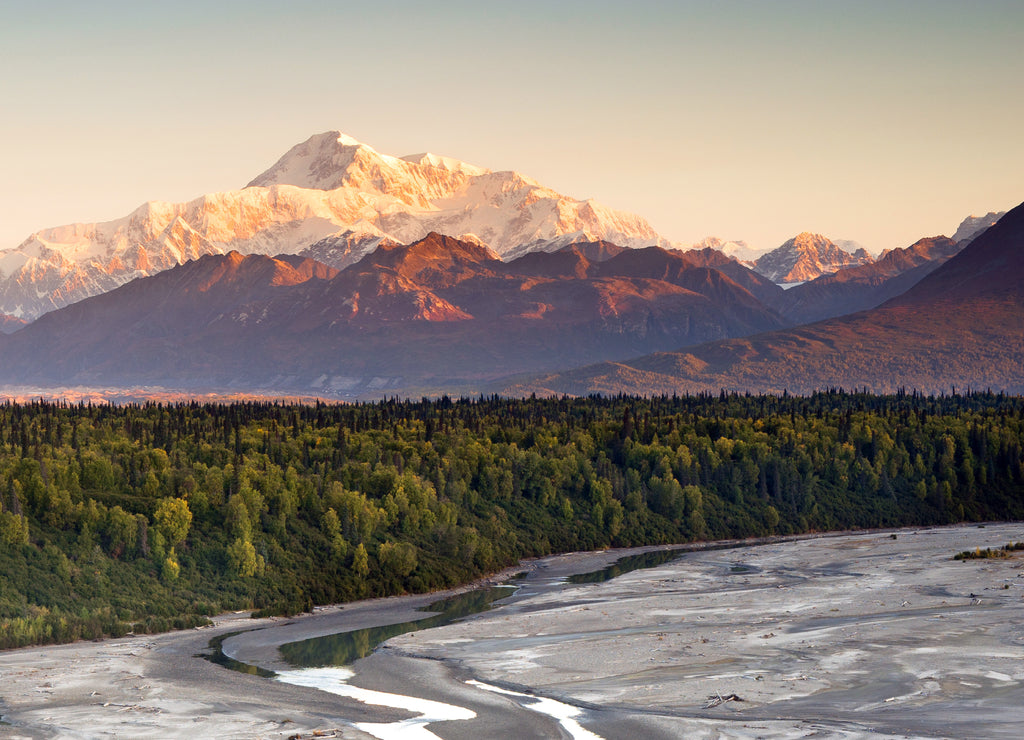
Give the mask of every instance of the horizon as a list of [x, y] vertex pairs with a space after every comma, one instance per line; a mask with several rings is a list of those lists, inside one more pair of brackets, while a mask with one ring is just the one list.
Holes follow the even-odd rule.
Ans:
[[[36, 230], [79, 222], [102, 222], [124, 217], [148, 200], [187, 201], [207, 193], [241, 188], [294, 145], [322, 131], [339, 130], [383, 153], [398, 155], [428, 151], [494, 170], [516, 170], [567, 196], [638, 214], [666, 239], [688, 246], [712, 235], [767, 252], [804, 230], [861, 244], [873, 254], [939, 234], [950, 236], [964, 217], [1011, 209], [1024, 199], [1015, 178], [1024, 155], [1014, 124], [1024, 113], [1024, 101], [1005, 95], [1024, 71], [1024, 6], [1007, 1], [967, 7], [953, 2], [729, 4], [686, 3], [669, 8], [647, 1], [622, 9], [611, 3], [524, 4], [503, 10], [450, 1], [427, 9], [402, 2], [403, 12], [306, 0], [286, 10], [269, 3], [230, 3], [211, 9], [186, 1], [171, 20], [155, 9], [114, 2], [88, 7], [55, 1], [9, 11], [0, 36], [17, 73], [0, 84], [12, 115], [0, 123], [0, 140], [5, 141], [4, 205], [0, 215], [0, 249], [14, 248]], [[40, 56], [40, 38], [51, 52]]]

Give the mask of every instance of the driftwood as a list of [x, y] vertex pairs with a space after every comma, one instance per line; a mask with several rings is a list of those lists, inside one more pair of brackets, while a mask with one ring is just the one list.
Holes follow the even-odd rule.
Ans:
[[742, 702], [744, 700], [735, 693], [722, 696], [719, 692], [714, 695], [708, 696], [706, 703], [703, 706], [704, 709], [715, 707], [730, 701]]

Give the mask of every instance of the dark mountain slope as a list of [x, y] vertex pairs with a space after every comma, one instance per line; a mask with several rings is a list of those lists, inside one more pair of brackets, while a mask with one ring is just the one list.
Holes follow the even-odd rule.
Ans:
[[0, 314], [0, 334], [7, 334], [12, 333], [25, 326], [28, 322], [21, 318], [4, 314]]
[[1018, 298], [1024, 290], [1024, 203], [1008, 212], [997, 223], [986, 230], [958, 254], [888, 305], [922, 305], [936, 301], [973, 300], [981, 296]]
[[538, 252], [528, 253], [510, 262], [501, 270], [502, 274], [551, 278], [557, 277], [569, 279], [574, 278], [582, 279], [590, 275], [594, 264], [597, 260], [592, 259], [576, 244], [554, 252]]
[[502, 263], [500, 257], [489, 248], [432, 232], [422, 239], [408, 246], [384, 244], [345, 271], [345, 276], [387, 271], [425, 287], [434, 288], [449, 287], [469, 277], [474, 277], [489, 269], [497, 269]]
[[755, 272], [734, 259], [711, 247], [706, 247], [702, 249], [695, 249], [682, 252], [683, 257], [694, 264], [699, 266], [712, 268], [728, 276], [738, 284], [742, 286], [767, 306], [777, 309], [778, 303], [786, 291], [778, 285], [767, 278]]
[[603, 240], [598, 240], [593, 242], [578, 242], [565, 247], [559, 251], [575, 250], [587, 258], [590, 262], [603, 262], [629, 249]]
[[273, 258], [232, 252], [226, 255], [209, 255], [149, 278], [138, 279], [110, 292], [74, 304], [41, 317], [12, 338], [0, 361], [0, 378], [14, 383], [112, 383], [129, 380], [135, 384], [151, 381], [154, 367], [166, 373], [187, 373], [216, 362], [227, 346], [217, 344], [203, 345], [182, 340], [200, 332], [212, 322], [241, 305], [264, 303], [277, 293], [313, 280], [322, 282], [336, 275], [338, 271], [308, 259], [291, 256]]

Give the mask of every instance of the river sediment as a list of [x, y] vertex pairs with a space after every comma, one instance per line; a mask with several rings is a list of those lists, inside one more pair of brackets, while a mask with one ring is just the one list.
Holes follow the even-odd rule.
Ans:
[[[536, 560], [518, 593], [495, 609], [449, 625], [396, 636], [369, 657], [355, 662], [343, 680], [351, 687], [449, 704], [475, 716], [421, 725], [424, 730], [444, 739], [502, 737], [514, 726], [517, 737], [571, 737], [571, 726], [536, 709], [542, 696], [568, 708], [581, 731], [602, 737], [900, 737], [1017, 738], [1024, 723], [1024, 597], [1024, 561], [1017, 558], [953, 562], [954, 553], [1024, 540], [1024, 524], [1001, 524], [834, 536], [726, 550], [700, 551], [604, 582], [567, 584], [565, 576], [607, 566], [623, 553], [583, 553]], [[243, 615], [222, 615], [212, 628], [160, 635], [0, 652], [0, 737], [305, 737], [317, 732], [343, 737], [371, 737], [364, 728], [416, 718], [415, 707], [391, 708], [364, 703], [357, 698], [231, 671], [198, 658], [214, 636], [247, 629], [223, 641], [231, 658], [278, 672], [294, 669], [279, 656], [278, 645], [345, 630], [422, 619], [421, 608], [439, 597], [426, 594], [331, 607], [293, 619], [250, 620]]]

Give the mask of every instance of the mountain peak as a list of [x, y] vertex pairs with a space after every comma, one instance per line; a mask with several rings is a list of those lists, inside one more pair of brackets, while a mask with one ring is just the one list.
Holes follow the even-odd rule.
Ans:
[[[259, 287], [296, 285], [314, 278], [329, 279], [339, 271], [310, 259], [291, 255], [272, 257], [261, 255], [243, 255], [234, 249], [223, 255], [205, 255], [178, 268], [178, 275], [188, 274], [196, 291], [206, 292], [214, 288], [251, 291]], [[189, 292], [187, 281], [183, 281], [177, 289], [183, 293]]]
[[397, 188], [415, 189], [433, 185], [432, 197], [448, 196], [468, 178], [489, 174], [490, 170], [467, 163], [457, 159], [428, 152], [398, 157], [382, 154], [370, 146], [339, 131], [329, 131], [313, 136], [288, 150], [274, 165], [251, 181], [247, 187], [257, 186], [290, 185], [309, 189], [332, 190], [342, 187], [352, 187], [373, 192], [392, 193]]
[[852, 265], [868, 264], [873, 261], [869, 254], [861, 248], [856, 254], [850, 254], [822, 235], [809, 232], [802, 232], [774, 250], [758, 258], [754, 265], [754, 270], [779, 284], [804, 282]]
[[808, 250], [820, 247], [827, 247], [834, 244], [830, 239], [820, 234], [804, 231], [787, 241], [785, 244], [791, 244], [802, 250]]
[[369, 146], [339, 131], [329, 131], [313, 136], [288, 150], [274, 165], [251, 181], [246, 187], [280, 185], [286, 184], [309, 189], [332, 190], [348, 183], [349, 168], [361, 157], [371, 159], [386, 158]]
[[326, 137], [334, 136], [338, 144], [342, 146], [368, 146], [350, 136], [339, 131], [331, 131], [321, 135], [321, 136]]
[[356, 264], [354, 272], [385, 267], [413, 280], [430, 283], [431, 287], [449, 282], [453, 273], [466, 270], [475, 271], [481, 265], [501, 262], [501, 258], [487, 246], [430, 231], [424, 238], [407, 245], [389, 243], [383, 244]]
[[998, 221], [1007, 212], [990, 212], [983, 216], [978, 216], [970, 215], [963, 220], [958, 227], [952, 238], [956, 242], [968, 242], [976, 238], [983, 232]]
[[16, 248], [0, 251], [0, 312], [30, 318], [204, 254], [223, 253], [234, 248], [243, 254], [308, 253], [338, 268], [349, 266], [386, 240], [407, 245], [435, 231], [488, 245], [504, 258], [530, 250], [559, 248], [567, 234], [587, 234], [587, 241], [602, 239], [629, 247], [665, 242], [642, 217], [563, 195], [513, 171], [495, 172], [431, 152], [399, 158], [387, 155], [339, 131], [327, 131], [298, 143], [243, 189], [206, 194], [186, 203], [149, 202], [121, 219], [103, 223], [77, 224], [39, 231]]

